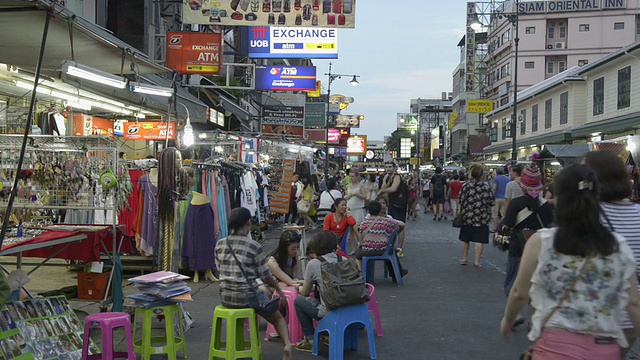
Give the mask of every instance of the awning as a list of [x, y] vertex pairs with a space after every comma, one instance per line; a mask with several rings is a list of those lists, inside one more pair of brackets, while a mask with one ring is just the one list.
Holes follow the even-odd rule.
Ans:
[[[521, 140], [516, 138], [518, 147], [536, 145], [550, 143], [559, 143], [564, 141], [571, 140], [571, 132], [564, 130], [561, 130], [553, 132], [544, 134], [538, 136], [530, 137]], [[503, 152], [511, 150], [511, 141], [505, 143], [493, 145], [488, 146], [484, 148], [484, 153], [486, 154]]]
[[589, 146], [585, 144], [581, 145], [565, 144], [549, 144], [544, 146], [544, 150], [549, 152], [557, 158], [572, 158], [581, 157], [589, 152]]
[[571, 128], [571, 133], [574, 138], [585, 138], [590, 137], [592, 133], [599, 132], [606, 134], [614, 134], [640, 127], [640, 113], [636, 112], [635, 113], [624, 115], [601, 121], [589, 123]]
[[[148, 59], [146, 55], [113, 35], [106, 30], [74, 14], [64, 7], [51, 2], [45, 2], [41, 0], [0, 0], [0, 63], [34, 69], [38, 61], [47, 11], [53, 10], [55, 16], [50, 23], [43, 63], [43, 75], [60, 68], [64, 60], [74, 60], [81, 64], [115, 74], [133, 74], [132, 63], [139, 74], [163, 73], [171, 70]], [[72, 50], [71, 39], [73, 39], [73, 55]]]

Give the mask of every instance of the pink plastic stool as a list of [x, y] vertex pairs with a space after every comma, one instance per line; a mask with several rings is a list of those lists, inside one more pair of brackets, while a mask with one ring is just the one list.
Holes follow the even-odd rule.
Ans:
[[[285, 296], [286, 304], [287, 308], [285, 320], [288, 325], [288, 329], [290, 338], [292, 344], [295, 344], [301, 341], [303, 337], [303, 334], [300, 322], [298, 321], [297, 316], [295, 309], [294, 302], [299, 293], [292, 287], [289, 287], [285, 289], [284, 288], [283, 292]], [[277, 334], [274, 326], [270, 322], [267, 326], [265, 341], [270, 341], [270, 334]], [[273, 296], [277, 296], [276, 292]]]
[[[133, 348], [131, 333], [131, 322], [129, 313], [115, 312], [107, 312], [105, 313], [93, 314], [86, 317], [85, 320], [84, 339], [81, 360], [95, 360], [100, 359], [109, 360], [117, 358], [125, 358], [129, 360], [135, 360], [136, 358]], [[100, 329], [102, 333], [102, 354], [89, 355], [88, 350], [90, 342], [90, 333], [92, 329]], [[123, 327], [125, 332], [128, 352], [114, 352], [113, 345], [113, 329]]]
[[375, 323], [376, 330], [376, 334], [379, 338], [383, 336], [383, 332], [381, 322], [379, 306], [375, 293], [375, 288], [372, 284], [366, 283], [367, 288], [371, 299], [367, 302], [368, 310], [369, 312], [374, 314]]

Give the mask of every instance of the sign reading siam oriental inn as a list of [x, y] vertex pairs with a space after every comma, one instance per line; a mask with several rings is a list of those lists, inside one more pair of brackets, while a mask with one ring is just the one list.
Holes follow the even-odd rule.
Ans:
[[518, 5], [518, 13], [523, 14], [541, 13], [562, 12], [585, 11], [614, 10], [626, 9], [626, 0], [552, 0], [548, 1], [540, 1], [520, 2]]
[[465, 40], [465, 91], [470, 92], [474, 91], [475, 62], [475, 32], [470, 25], [476, 18], [476, 2], [467, 2], [467, 9], [466, 33]]

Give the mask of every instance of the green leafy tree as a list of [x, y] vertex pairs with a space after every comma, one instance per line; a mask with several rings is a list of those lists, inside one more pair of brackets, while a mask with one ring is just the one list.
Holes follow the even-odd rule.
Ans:
[[411, 138], [415, 140], [416, 135], [411, 133], [411, 131], [407, 130], [395, 130], [391, 135], [387, 141], [385, 145], [387, 151], [394, 151], [399, 153], [400, 139], [403, 138]]

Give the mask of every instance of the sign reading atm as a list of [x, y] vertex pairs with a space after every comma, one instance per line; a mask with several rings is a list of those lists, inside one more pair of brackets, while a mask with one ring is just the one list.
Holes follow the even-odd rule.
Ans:
[[331, 28], [278, 27], [256, 26], [248, 28], [248, 53], [250, 58], [274, 58], [281, 59], [285, 58], [338, 59], [338, 30]]

